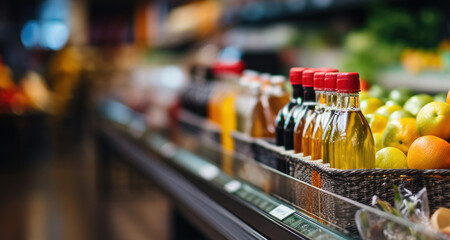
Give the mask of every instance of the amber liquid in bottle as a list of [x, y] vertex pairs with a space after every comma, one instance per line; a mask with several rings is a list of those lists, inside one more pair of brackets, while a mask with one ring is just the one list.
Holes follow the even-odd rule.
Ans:
[[321, 159], [322, 147], [321, 142], [323, 130], [323, 125], [322, 120], [324, 116], [324, 113], [326, 105], [326, 97], [327, 93], [323, 91], [316, 91], [316, 100], [319, 104], [317, 105], [316, 109], [313, 114], [314, 121], [313, 126], [308, 127], [312, 129], [311, 133], [304, 136], [310, 144], [310, 150], [311, 160], [316, 160]]
[[269, 105], [272, 113], [276, 114], [276, 116], [273, 120], [277, 123], [275, 124], [278, 125], [277, 118], [278, 120], [278, 114], [282, 109], [285, 105], [290, 103], [289, 95], [288, 92], [280, 89], [275, 88], [271, 95], [269, 97], [268, 102], [269, 100]]
[[275, 136], [274, 117], [269, 104], [269, 96], [265, 94], [259, 94], [258, 100], [253, 110], [252, 115], [252, 119], [251, 136], [258, 138], [274, 138]]
[[305, 87], [304, 90], [304, 103], [301, 110], [296, 119], [296, 123], [295, 124], [293, 137], [294, 145], [294, 152], [297, 153], [301, 153], [303, 149], [302, 150], [302, 145], [303, 131], [306, 124], [306, 120], [311, 118], [310, 117], [313, 113], [316, 105], [315, 98], [315, 92], [313, 88], [314, 87]]
[[330, 136], [332, 131], [334, 131], [333, 128], [335, 123], [334, 120], [337, 116], [338, 112], [337, 113], [338, 105], [338, 93], [336, 92], [330, 92], [327, 97], [328, 103], [331, 106], [328, 108], [326, 108], [324, 113], [323, 118], [324, 127], [322, 137], [322, 157], [323, 163], [330, 163]]
[[359, 97], [358, 93], [340, 93], [340, 113], [336, 117], [332, 123], [336, 125], [330, 136], [330, 164], [332, 168], [347, 169], [370, 169], [375, 167], [375, 149], [373, 136], [368, 123], [361, 111], [359, 107]]

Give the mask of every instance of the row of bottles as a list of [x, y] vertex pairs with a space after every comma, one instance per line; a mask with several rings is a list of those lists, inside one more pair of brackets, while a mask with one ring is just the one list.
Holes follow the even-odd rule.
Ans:
[[309, 69], [305, 68], [291, 68], [290, 73], [290, 79], [293, 89], [293, 94], [290, 102], [285, 105], [279, 113], [276, 120], [276, 145], [283, 146], [287, 150], [292, 150], [296, 153], [300, 153], [305, 157], [310, 157], [312, 161], [322, 159], [323, 163], [329, 163], [332, 168], [347, 169], [365, 169], [374, 168], [375, 162], [375, 154], [374, 141], [370, 128], [359, 107], [359, 73], [338, 73], [338, 69], [322, 68]]
[[276, 115], [279, 111], [289, 100], [289, 94], [285, 87], [285, 77], [278, 75], [272, 76], [266, 73], [260, 74], [254, 71], [246, 70], [239, 81], [241, 87], [241, 91], [236, 102], [237, 130], [253, 137], [262, 138], [274, 138], [276, 131], [274, 126]]
[[[234, 150], [234, 142], [231, 136], [233, 131], [238, 131], [253, 137], [274, 140], [276, 144], [312, 160], [320, 160], [324, 163], [329, 163], [331, 167], [342, 169], [363, 169], [374, 168], [375, 151], [373, 138], [369, 125], [359, 109], [359, 75], [355, 73], [339, 73], [337, 69], [329, 68], [291, 68], [289, 75], [289, 79], [292, 86], [292, 97], [290, 97], [283, 76], [257, 72], [250, 70], [243, 71], [244, 67], [242, 62], [216, 64], [211, 68], [215, 81], [206, 83], [202, 93], [192, 90], [186, 92], [185, 100], [193, 100], [193, 103], [183, 104], [191, 110], [206, 115], [209, 120], [221, 127], [221, 143], [225, 149]], [[199, 108], [204, 102], [208, 105], [204, 108]], [[198, 83], [192, 85], [199, 89]]]

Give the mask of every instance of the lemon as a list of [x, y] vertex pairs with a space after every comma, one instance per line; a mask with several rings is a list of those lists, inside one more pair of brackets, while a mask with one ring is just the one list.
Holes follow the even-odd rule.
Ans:
[[382, 142], [382, 138], [383, 134], [381, 133], [373, 133], [374, 140], [375, 144], [375, 151], [378, 151], [383, 148]]
[[389, 116], [389, 121], [392, 120], [403, 118], [414, 118], [414, 116], [410, 113], [404, 110], [398, 110], [394, 112]]
[[382, 115], [376, 114], [368, 114], [366, 117], [367, 120], [372, 131], [372, 133], [382, 133], [384, 130], [387, 124], [388, 120], [388, 118]]
[[379, 114], [385, 116], [385, 117], [389, 117], [392, 113], [398, 110], [399, 110], [403, 109], [398, 105], [385, 106], [387, 105], [383, 106], [382, 106], [375, 111], [375, 114]]
[[383, 101], [377, 98], [372, 97], [367, 99], [362, 100], [360, 106], [361, 110], [364, 115], [372, 113], [377, 109], [383, 105]]
[[424, 106], [419, 112], [417, 116], [416, 122], [420, 135], [424, 136], [425, 135], [431, 135], [439, 137], [446, 140], [450, 138], [450, 105], [446, 103], [435, 101], [437, 102], [432, 102]]
[[375, 166], [376, 168], [387, 169], [402, 169], [407, 168], [407, 158], [405, 154], [400, 150], [398, 148], [392, 147], [386, 147], [376, 152], [375, 162]]
[[419, 133], [416, 127], [416, 120], [413, 118], [402, 118], [390, 121], [389, 121], [383, 134], [383, 138], [382, 140], [383, 146], [388, 147], [395, 147], [399, 149], [405, 153], [406, 155], [409, 149], [414, 140], [420, 137]]

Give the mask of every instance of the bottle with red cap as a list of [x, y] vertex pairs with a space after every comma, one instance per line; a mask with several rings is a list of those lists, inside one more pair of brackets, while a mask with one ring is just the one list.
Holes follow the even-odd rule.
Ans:
[[375, 167], [375, 151], [373, 135], [367, 121], [360, 110], [359, 101], [360, 82], [358, 73], [339, 73], [337, 76], [337, 90], [339, 94], [338, 103], [339, 109], [335, 113], [332, 124], [334, 125], [329, 137], [329, 156], [330, 166], [334, 168], [345, 169], [370, 169]]
[[[317, 72], [334, 72], [338, 71], [337, 69], [323, 68], [317, 68], [304, 71], [302, 79], [304, 93], [303, 100], [304, 98], [304, 103], [302, 107], [299, 111], [295, 118], [294, 137], [293, 136], [294, 148], [294, 152], [299, 153], [303, 152], [303, 136], [305, 127], [307, 124], [307, 119], [310, 120], [315, 108], [317, 104], [316, 100], [316, 96], [313, 85], [314, 83], [314, 74]], [[309, 147], [309, 143], [307, 149], [305, 149], [304, 156], [310, 156]], [[309, 120], [308, 124], [311, 122]]]
[[[317, 156], [317, 151], [321, 152], [321, 149], [316, 149], [314, 156], [313, 155], [313, 135], [317, 130], [318, 128], [322, 129], [321, 124], [321, 120], [323, 112], [324, 113], [326, 97], [324, 89], [324, 80], [326, 72], [315, 72], [313, 80], [314, 80], [313, 84], [316, 97], [316, 106], [313, 113], [310, 117], [306, 119], [304, 130], [303, 129], [302, 146], [303, 156], [311, 156], [311, 160], [317, 160], [321, 158]], [[338, 69], [325, 69], [329, 72], [338, 72]], [[321, 140], [321, 134], [320, 137]]]
[[[286, 104], [278, 113], [276, 120], [276, 145], [281, 146], [285, 146], [285, 150], [289, 150], [293, 149], [292, 135], [292, 131], [286, 131], [285, 128], [286, 125], [290, 125], [294, 126], [294, 122], [292, 118], [291, 119], [291, 114], [292, 110], [302, 105], [303, 100], [302, 99], [303, 95], [302, 78], [302, 72], [307, 68], [291, 68], [289, 76], [291, 85], [293, 89], [293, 93], [289, 103]], [[291, 141], [286, 142], [285, 139], [291, 139]]]
[[326, 73], [324, 79], [324, 83], [326, 99], [325, 102], [325, 108], [321, 118], [321, 123], [318, 128], [314, 130], [312, 144], [312, 148], [313, 150], [312, 155], [312, 159], [322, 159], [323, 163], [329, 163], [328, 152], [328, 138], [326, 137], [327, 133], [329, 134], [333, 125], [331, 124], [335, 111], [336, 111], [338, 94], [337, 93], [337, 74], [339, 74], [335, 72], [333, 73]]

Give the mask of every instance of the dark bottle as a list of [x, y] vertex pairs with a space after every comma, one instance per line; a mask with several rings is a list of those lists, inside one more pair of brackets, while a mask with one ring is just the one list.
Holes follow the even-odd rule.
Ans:
[[[303, 96], [303, 103], [301, 108], [297, 109], [293, 116], [295, 124], [293, 131], [293, 138], [294, 152], [299, 153], [303, 152], [302, 145], [303, 147], [303, 133], [305, 125], [309, 125], [309, 120], [310, 120], [315, 108], [318, 103], [316, 101], [315, 91], [313, 87], [313, 81], [315, 72], [337, 72], [337, 69], [327, 68], [317, 68], [309, 70], [303, 72], [302, 79], [304, 95]], [[311, 154], [307, 151], [305, 157]]]
[[293, 89], [293, 93], [289, 103], [286, 104], [278, 113], [276, 120], [276, 145], [280, 146], [284, 146], [284, 129], [285, 121], [288, 117], [289, 113], [294, 107], [302, 104], [302, 100], [303, 92], [301, 81], [302, 73], [306, 68], [291, 68], [289, 76], [291, 85]]
[[293, 131], [295, 124], [293, 117], [293, 112], [301, 106], [303, 102], [303, 98], [302, 75], [303, 71], [307, 70], [307, 68], [292, 68], [290, 71], [290, 81], [293, 86], [293, 96], [289, 104], [280, 111], [281, 115], [279, 120], [277, 116], [277, 126], [276, 130], [277, 134], [277, 146], [281, 142], [284, 146], [286, 150], [293, 150]]

